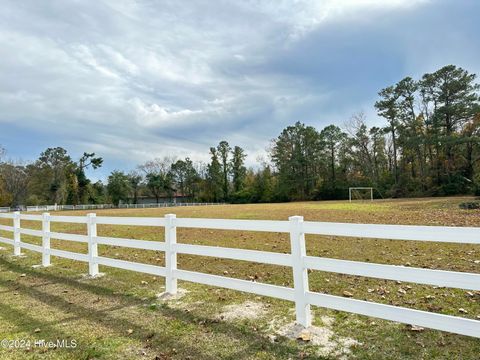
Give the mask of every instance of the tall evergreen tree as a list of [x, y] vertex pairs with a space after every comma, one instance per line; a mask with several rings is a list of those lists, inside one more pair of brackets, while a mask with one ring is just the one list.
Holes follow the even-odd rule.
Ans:
[[217, 147], [217, 151], [221, 165], [222, 176], [222, 180], [223, 200], [228, 200], [229, 192], [229, 182], [230, 164], [229, 157], [231, 148], [227, 141], [221, 141]]
[[290, 126], [283, 130], [279, 137], [273, 141], [273, 145], [271, 151], [271, 158], [277, 170], [279, 178], [279, 188], [280, 196], [284, 198], [297, 199], [308, 199], [312, 197], [320, 179], [319, 177], [321, 166], [321, 147], [320, 136], [316, 129], [298, 122], [294, 126]]
[[113, 204], [118, 205], [122, 201], [127, 201], [130, 193], [130, 184], [128, 176], [124, 172], [118, 171], [114, 171], [108, 176], [107, 190]]
[[211, 157], [211, 161], [207, 168], [207, 182], [209, 195], [210, 199], [216, 202], [222, 198], [223, 188], [223, 176], [222, 167], [219, 161], [217, 150], [215, 147], [211, 147], [210, 150]]
[[238, 192], [243, 188], [246, 175], [246, 167], [244, 166], [246, 155], [243, 149], [239, 146], [235, 146], [232, 152], [232, 158], [230, 168], [231, 168], [233, 188], [234, 192]]
[[338, 149], [342, 141], [345, 140], [347, 135], [336, 125], [329, 125], [323, 129], [320, 133], [321, 140], [324, 146], [326, 156], [328, 160], [330, 175], [330, 188], [336, 188], [337, 184], [336, 185], [337, 178], [336, 174], [337, 154]]
[[379, 93], [381, 99], [375, 103], [375, 107], [377, 110], [379, 115], [383, 117], [387, 120], [388, 124], [385, 128], [385, 131], [391, 135], [391, 139], [393, 147], [393, 176], [397, 186], [399, 177], [398, 170], [397, 141], [397, 136], [399, 123], [398, 116], [398, 106], [397, 102], [398, 98], [398, 94], [395, 90], [395, 86], [391, 86], [381, 90]]
[[478, 93], [480, 86], [474, 82], [476, 75], [453, 65], [448, 65], [433, 73], [425, 74], [422, 79], [420, 85], [426, 98], [433, 104], [431, 108], [431, 114], [433, 126], [438, 127], [437, 133], [440, 134], [440, 140], [444, 145], [444, 156], [446, 160], [443, 167], [449, 181], [451, 181], [453, 176], [457, 171], [454, 160], [454, 150], [459, 142], [456, 133], [466, 122], [472, 119], [479, 110], [479, 97]]

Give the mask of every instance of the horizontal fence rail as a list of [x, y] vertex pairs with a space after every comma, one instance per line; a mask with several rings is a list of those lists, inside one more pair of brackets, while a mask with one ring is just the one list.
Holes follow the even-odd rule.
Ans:
[[[13, 219], [13, 226], [0, 224], [0, 231], [13, 233], [13, 239], [0, 237], [0, 242], [14, 247], [14, 255], [20, 255], [22, 248], [42, 254], [42, 266], [49, 266], [51, 255], [88, 263], [90, 276], [99, 275], [98, 265], [146, 273], [166, 277], [166, 291], [173, 294], [177, 292], [177, 279], [272, 297], [294, 302], [297, 322], [306, 327], [311, 325], [311, 305], [427, 327], [480, 338], [480, 321], [476, 320], [325, 294], [309, 291], [308, 270], [313, 270], [446, 287], [480, 291], [480, 274], [428, 269], [308, 256], [305, 247], [305, 234], [397, 240], [426, 241], [472, 244], [480, 245], [480, 228], [469, 227], [415, 226], [335, 223], [321, 222], [304, 222], [302, 217], [294, 216], [287, 221], [178, 218], [171, 214], [162, 218], [140, 217], [97, 217], [94, 213], [83, 216], [53, 216], [48, 213], [40, 215], [14, 213], [0, 213], [0, 218]], [[177, 267], [177, 254], [185, 254], [220, 258], [291, 267], [294, 280], [293, 288], [273, 285], [179, 269]], [[273, 252], [176, 243], [176, 231], [178, 227], [226, 230], [290, 233], [291, 253], [287, 254]], [[165, 241], [151, 241], [101, 236], [97, 234], [97, 224], [163, 227], [165, 232]], [[98, 254], [98, 244], [104, 245], [165, 252], [165, 267], [103, 257]], [[88, 243], [88, 254], [83, 254], [50, 248], [50, 239]], [[86, 224], [87, 235], [53, 232], [49, 230], [51, 222]], [[42, 222], [42, 230], [22, 228], [20, 223], [25, 220]], [[42, 237], [42, 246], [22, 242], [21, 235]]]

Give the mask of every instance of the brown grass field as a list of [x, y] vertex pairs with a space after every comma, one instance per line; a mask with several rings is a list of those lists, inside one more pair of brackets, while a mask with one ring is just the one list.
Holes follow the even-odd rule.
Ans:
[[[52, 257], [52, 267], [45, 268], [31, 267], [41, 262], [41, 255], [24, 249], [25, 257], [12, 257], [12, 247], [4, 244], [0, 254], [0, 339], [32, 341], [31, 345], [17, 348], [0, 348], [0, 359], [318, 359], [352, 358], [359, 359], [479, 359], [480, 339], [431, 330], [414, 331], [405, 325], [348, 313], [313, 307], [314, 324], [325, 331], [329, 346], [316, 345], [311, 342], [286, 338], [276, 334], [280, 328], [294, 321], [293, 303], [234, 291], [179, 281], [179, 287], [187, 291], [182, 298], [169, 301], [156, 298], [164, 289], [163, 278], [101, 266], [100, 271], [106, 275], [95, 279], [86, 278], [88, 264]], [[161, 216], [174, 212], [179, 217], [286, 220], [291, 215], [302, 215], [308, 221], [465, 226], [480, 226], [480, 212], [476, 210], [460, 210], [457, 204], [469, 198], [449, 198], [389, 200], [349, 203], [344, 201], [212, 206], [157, 209], [96, 210], [98, 216]], [[307, 251], [309, 255], [370, 262], [480, 273], [480, 249], [478, 245], [471, 245], [313, 236], [307, 236]], [[338, 295], [348, 290], [354, 298], [476, 319], [480, 319], [480, 293], [476, 292], [313, 271], [310, 275], [310, 288], [314, 291]], [[291, 268], [187, 255], [178, 255], [179, 268], [292, 287]], [[194, 229], [178, 229], [178, 242], [281, 252], [290, 252], [288, 234]], [[98, 235], [162, 241], [164, 228], [98, 225]], [[114, 258], [159, 265], [163, 265], [163, 253], [152, 251], [100, 246], [98, 254]], [[222, 317], [229, 305], [236, 305], [240, 310], [247, 300], [258, 305], [262, 311], [250, 318]], [[76, 340], [76, 348], [45, 348], [32, 345], [37, 339], [53, 340]], [[85, 224], [52, 224], [52, 231], [86, 234]], [[86, 253], [86, 244], [52, 240], [52, 247]], [[42, 239], [22, 235], [22, 241], [40, 244]], [[22, 227], [40, 228], [40, 223], [23, 221]], [[344, 338], [353, 339], [351, 348], [345, 345]], [[63, 214], [76, 215], [88, 213], [70, 211]], [[0, 236], [11, 237], [11, 233], [0, 232]], [[10, 225], [12, 221], [3, 219], [0, 223]]]

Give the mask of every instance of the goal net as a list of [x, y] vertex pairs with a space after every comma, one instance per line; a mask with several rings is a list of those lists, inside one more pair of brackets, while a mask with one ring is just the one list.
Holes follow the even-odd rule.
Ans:
[[371, 187], [350, 187], [349, 190], [349, 201], [356, 200], [368, 200], [373, 201], [373, 188]]

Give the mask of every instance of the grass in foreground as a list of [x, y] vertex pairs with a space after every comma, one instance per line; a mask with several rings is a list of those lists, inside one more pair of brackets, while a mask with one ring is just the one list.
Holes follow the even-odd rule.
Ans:
[[[0, 339], [75, 339], [79, 345], [74, 349], [0, 349], [0, 357], [5, 359], [46, 358], [57, 359], [178, 358], [205, 359], [218, 358], [233, 359], [320, 358], [318, 348], [309, 344], [278, 337], [274, 343], [269, 337], [277, 327], [294, 321], [293, 303], [228, 290], [181, 282], [180, 287], [189, 291], [183, 298], [167, 302], [159, 301], [155, 295], [163, 291], [164, 279], [102, 266], [103, 278], [86, 279], [87, 264], [52, 257], [53, 267], [32, 269], [32, 265], [41, 263], [40, 255], [24, 250], [26, 257], [18, 258], [11, 256], [12, 247], [6, 246], [0, 253]], [[369, 203], [321, 202], [133, 210], [129, 209], [97, 211], [99, 215], [126, 216], [161, 216], [171, 212], [180, 217], [231, 218], [242, 219], [286, 219], [292, 215], [303, 215], [306, 220], [346, 222], [470, 226], [480, 226], [480, 212], [458, 209], [458, 203], [466, 199], [443, 199], [400, 200]], [[314, 323], [325, 327], [324, 319], [332, 319], [329, 329], [338, 337], [352, 338], [359, 342], [347, 356], [362, 359], [416, 359], [420, 358], [477, 359], [480, 352], [480, 340], [433, 330], [413, 332], [401, 324], [314, 307]], [[308, 253], [316, 256], [480, 273], [480, 250], [478, 246], [419, 242], [307, 236]], [[458, 290], [313, 271], [310, 275], [311, 290], [339, 295], [348, 290], [356, 298], [476, 319], [480, 314], [480, 294]], [[287, 286], [292, 286], [291, 269], [281, 267], [179, 254], [179, 268]], [[178, 229], [179, 242], [284, 252], [290, 252], [288, 234], [222, 231], [199, 229]], [[126, 237], [158, 241], [163, 240], [163, 228], [116, 226], [99, 226], [99, 235]], [[114, 247], [100, 246], [100, 255], [126, 260], [163, 265], [163, 253]], [[266, 310], [262, 317], [253, 319], [221, 320], [219, 315], [228, 304], [241, 304], [248, 300], [261, 303]], [[52, 240], [52, 247], [86, 253], [84, 244]], [[55, 224], [51, 230], [85, 234], [84, 226], [72, 224]], [[40, 239], [24, 236], [23, 240], [40, 245]], [[40, 223], [24, 222], [23, 226], [39, 228]], [[332, 351], [326, 358], [334, 358], [339, 355]], [[87, 212], [65, 212], [70, 215]], [[1, 232], [0, 236], [12, 236]]]

